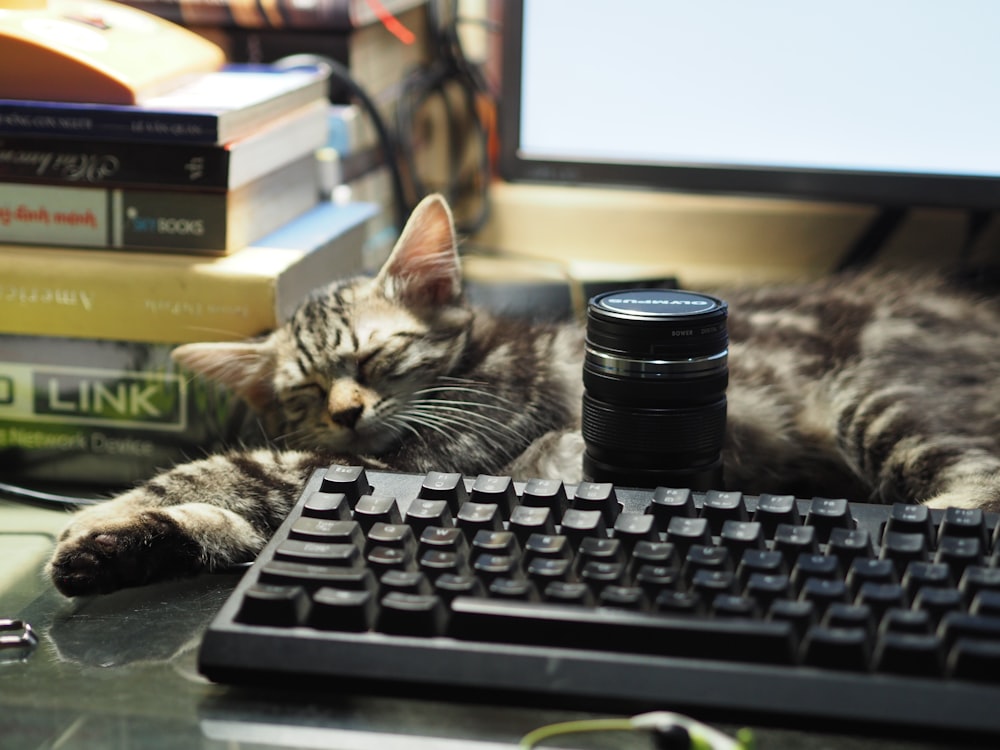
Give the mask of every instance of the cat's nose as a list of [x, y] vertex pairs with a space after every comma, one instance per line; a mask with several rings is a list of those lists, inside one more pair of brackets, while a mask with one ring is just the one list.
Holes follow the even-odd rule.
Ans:
[[355, 427], [363, 411], [364, 406], [356, 405], [347, 408], [331, 411], [330, 415], [333, 422], [345, 428], [351, 428]]

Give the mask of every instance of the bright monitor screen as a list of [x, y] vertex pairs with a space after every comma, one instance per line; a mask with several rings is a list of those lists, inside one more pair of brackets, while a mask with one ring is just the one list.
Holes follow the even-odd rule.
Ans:
[[766, 194], [877, 203], [888, 206], [936, 205], [984, 209], [1000, 206], [1000, 3], [994, 0], [525, 0], [505, 3], [501, 123], [501, 173], [510, 180], [647, 186], [684, 190]]

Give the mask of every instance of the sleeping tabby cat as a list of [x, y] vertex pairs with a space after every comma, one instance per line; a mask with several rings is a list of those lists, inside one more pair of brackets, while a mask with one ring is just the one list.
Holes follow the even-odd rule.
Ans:
[[[251, 560], [287, 512], [308, 472], [336, 461], [414, 472], [439, 469], [578, 480], [583, 446], [579, 433], [583, 331], [578, 325], [530, 324], [500, 319], [463, 302], [452, 218], [444, 200], [434, 195], [417, 206], [387, 264], [376, 277], [337, 282], [308, 298], [289, 322], [266, 337], [242, 343], [195, 344], [178, 347], [174, 358], [188, 369], [227, 385], [257, 409], [273, 441], [271, 448], [238, 450], [177, 466], [114, 499], [76, 513], [61, 536], [47, 569], [58, 589], [69, 596], [99, 593]], [[829, 278], [806, 285], [720, 291], [730, 304], [730, 357], [729, 414], [724, 458], [726, 483], [740, 490], [832, 495], [882, 502], [905, 501], [1000, 510], [1000, 306], [949, 290], [940, 279], [861, 275]]]

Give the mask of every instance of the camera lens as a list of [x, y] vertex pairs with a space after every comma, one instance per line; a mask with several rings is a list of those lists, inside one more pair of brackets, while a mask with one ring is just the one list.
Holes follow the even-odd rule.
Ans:
[[721, 450], [725, 428], [728, 347], [727, 304], [716, 297], [681, 290], [637, 289], [597, 295], [588, 304], [586, 350], [583, 373], [584, 388], [582, 432], [586, 447], [583, 463], [583, 475], [588, 479], [638, 487], [673, 486], [703, 490], [722, 486]]

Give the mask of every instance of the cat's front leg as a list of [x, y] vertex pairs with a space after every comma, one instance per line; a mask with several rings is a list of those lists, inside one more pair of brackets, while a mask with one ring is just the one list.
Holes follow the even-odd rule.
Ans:
[[180, 577], [252, 560], [290, 508], [317, 459], [305, 453], [260, 450], [215, 456], [176, 467], [121, 495], [76, 513], [61, 534], [46, 570], [58, 590], [69, 596], [108, 593], [117, 589]]

